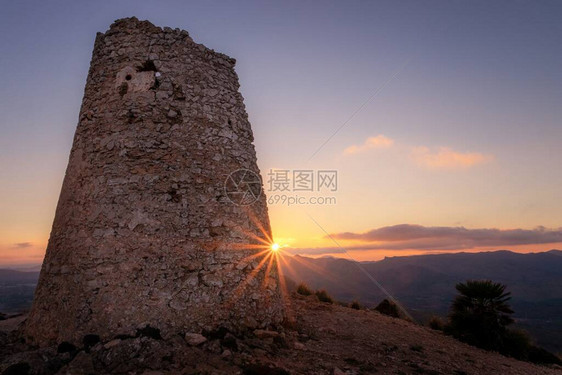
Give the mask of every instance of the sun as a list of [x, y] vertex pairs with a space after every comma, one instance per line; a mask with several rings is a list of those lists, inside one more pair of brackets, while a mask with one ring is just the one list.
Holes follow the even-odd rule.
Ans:
[[271, 244], [271, 251], [276, 252], [278, 251], [280, 247], [279, 245], [280, 244], [275, 243]]

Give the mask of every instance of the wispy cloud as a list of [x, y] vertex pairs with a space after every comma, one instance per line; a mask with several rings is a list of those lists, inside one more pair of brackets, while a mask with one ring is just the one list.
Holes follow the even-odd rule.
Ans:
[[[465, 169], [494, 160], [494, 155], [477, 152], [460, 152], [448, 147], [441, 147], [434, 149], [424, 146], [410, 147], [410, 158], [417, 164], [422, 167], [430, 169]], [[394, 146], [395, 140], [380, 134], [376, 136], [367, 138], [362, 144], [349, 146], [343, 152], [344, 155], [351, 155], [364, 153], [373, 149], [386, 149]]]
[[30, 242], [22, 242], [20, 243], [15, 243], [13, 247], [19, 249], [28, 248], [34, 245]]
[[389, 148], [394, 144], [394, 140], [385, 136], [381, 134], [374, 137], [370, 137], [365, 140], [363, 144], [359, 145], [354, 145], [347, 147], [344, 151], [344, 155], [356, 154], [364, 152], [373, 149]]
[[409, 249], [424, 250], [447, 250], [466, 249], [482, 247], [513, 246], [520, 245], [562, 243], [562, 228], [554, 229], [548, 229], [544, 227], [538, 227], [534, 229], [497, 229], [493, 228], [473, 229], [468, 229], [464, 227], [427, 227], [419, 225], [405, 224], [391, 226], [383, 227], [362, 233], [347, 232], [332, 234], [332, 237], [341, 240], [351, 240], [363, 242], [354, 249], [373, 250], [381, 249], [392, 250], [405, 250]]
[[418, 165], [431, 169], [450, 169], [467, 168], [488, 162], [494, 159], [493, 155], [474, 152], [458, 152], [446, 147], [440, 147], [437, 151], [433, 151], [423, 145], [412, 149], [411, 156]]

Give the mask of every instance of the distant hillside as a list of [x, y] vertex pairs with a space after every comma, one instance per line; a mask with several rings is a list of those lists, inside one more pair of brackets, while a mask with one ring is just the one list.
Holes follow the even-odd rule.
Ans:
[[[515, 311], [518, 324], [529, 331], [537, 339], [537, 343], [555, 352], [562, 352], [562, 251], [556, 250], [541, 253], [521, 254], [503, 250], [491, 252], [425, 255], [387, 258], [377, 262], [362, 262], [361, 267], [375, 278], [390, 294], [408, 308], [409, 312], [417, 319], [423, 322], [433, 314], [446, 316], [451, 302], [455, 295], [455, 283], [469, 279], [492, 279], [507, 285], [513, 296], [511, 304]], [[364, 303], [373, 306], [387, 296], [360, 270], [355, 262], [342, 259], [330, 258], [315, 259], [297, 256], [286, 259], [288, 266], [284, 266], [283, 272], [296, 282], [303, 281], [313, 288], [325, 288], [337, 299], [347, 301], [358, 299]]]
[[16, 313], [28, 310], [31, 305], [35, 288], [39, 277], [39, 272], [27, 272], [5, 269], [0, 269], [0, 312], [5, 313]]
[[39, 275], [39, 272], [24, 272], [15, 270], [5, 269], [0, 269], [0, 285], [11, 285], [25, 283], [37, 283]]

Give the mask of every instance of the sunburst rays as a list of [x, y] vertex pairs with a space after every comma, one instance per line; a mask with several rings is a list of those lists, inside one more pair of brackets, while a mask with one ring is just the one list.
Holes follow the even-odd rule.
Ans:
[[229, 244], [229, 247], [235, 251], [246, 251], [252, 253], [237, 261], [235, 267], [242, 268], [250, 267], [251, 269], [231, 293], [226, 302], [227, 306], [232, 306], [247, 292], [248, 286], [252, 289], [256, 287], [265, 291], [270, 287], [271, 283], [278, 283], [279, 286], [280, 296], [285, 307], [285, 314], [289, 316], [293, 314], [288, 313], [289, 299], [289, 295], [286, 284], [281, 275], [280, 259], [284, 256], [281, 246], [274, 242], [269, 230], [265, 228], [264, 224], [257, 219], [255, 214], [249, 207], [245, 207], [247, 215], [253, 228], [247, 228], [238, 227], [235, 229], [241, 237], [246, 239], [246, 242]]
[[[240, 269], [249, 268], [244, 279], [240, 281], [227, 298], [225, 304], [229, 307], [234, 306], [245, 293], [249, 293], [256, 288], [263, 290], [272, 289], [273, 284], [279, 291], [278, 297], [282, 299], [285, 321], [294, 322], [294, 316], [290, 302], [290, 294], [285, 277], [286, 271], [292, 268], [286, 257], [296, 259], [284, 250], [285, 245], [276, 243], [271, 236], [269, 228], [259, 221], [250, 207], [244, 207], [251, 224], [248, 228], [237, 227], [233, 230], [247, 242], [227, 244], [234, 251], [244, 252], [246, 256], [238, 260], [235, 266]], [[318, 272], [319, 268], [314, 270]]]

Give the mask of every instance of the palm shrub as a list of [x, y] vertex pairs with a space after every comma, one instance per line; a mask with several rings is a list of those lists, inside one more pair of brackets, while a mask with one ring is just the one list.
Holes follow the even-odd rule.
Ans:
[[506, 337], [506, 327], [514, 321], [510, 315], [514, 313], [508, 304], [510, 293], [505, 291], [506, 286], [500, 283], [496, 283], [489, 280], [470, 280], [465, 283], [457, 283], [456, 288], [459, 293], [452, 303], [449, 326], [447, 328], [450, 333], [457, 338], [469, 344], [489, 350], [502, 350], [504, 338]]
[[489, 350], [495, 350], [505, 355], [539, 364], [555, 364], [562, 365], [562, 360], [555, 355], [540, 347], [534, 345], [528, 334], [524, 330], [507, 328], [513, 321], [510, 315], [514, 313], [508, 304], [510, 293], [505, 291], [506, 286], [489, 280], [482, 281], [469, 281], [457, 284], [456, 288], [459, 294], [452, 303], [451, 312], [449, 316], [449, 323], [445, 328], [445, 332], [451, 334], [457, 338], [470, 344]]

